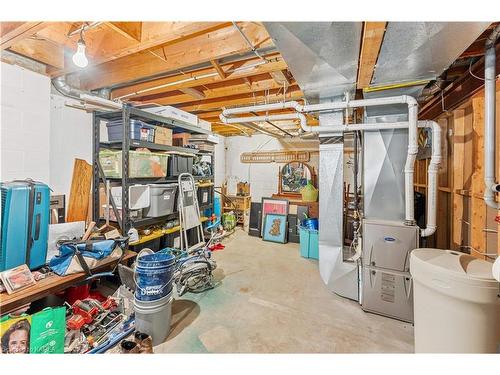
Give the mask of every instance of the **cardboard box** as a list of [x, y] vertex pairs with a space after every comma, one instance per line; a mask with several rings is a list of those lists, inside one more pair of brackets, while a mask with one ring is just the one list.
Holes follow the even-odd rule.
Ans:
[[198, 126], [198, 118], [196, 115], [186, 112], [174, 107], [170, 106], [159, 106], [161, 107], [156, 107], [145, 109], [143, 110], [153, 113], [182, 122], [189, 125]]
[[167, 128], [163, 127], [157, 126], [155, 130], [155, 137], [154, 139], [156, 144], [160, 144], [172, 146], [172, 140], [173, 134], [172, 129]]
[[174, 146], [183, 147], [187, 145], [188, 145], [189, 141], [191, 135], [188, 133], [175, 133], [177, 134], [173, 134], [173, 144]]
[[198, 122], [198, 126], [202, 128], [203, 129], [210, 131], [212, 130], [212, 126], [211, 123], [205, 120], [199, 119]]
[[239, 182], [237, 185], [237, 195], [240, 196], [249, 196], [250, 194], [250, 183], [244, 182]]

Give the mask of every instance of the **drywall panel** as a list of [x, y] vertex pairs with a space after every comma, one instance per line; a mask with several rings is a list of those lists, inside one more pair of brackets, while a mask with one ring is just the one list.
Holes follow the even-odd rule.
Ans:
[[50, 142], [50, 78], [20, 67], [2, 62], [0, 66], [0, 102], [1, 106], [0, 115], [1, 153], [1, 181], [30, 178], [50, 184], [49, 162]]

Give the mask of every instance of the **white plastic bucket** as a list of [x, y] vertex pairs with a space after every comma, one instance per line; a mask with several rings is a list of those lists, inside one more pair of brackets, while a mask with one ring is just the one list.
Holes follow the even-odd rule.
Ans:
[[135, 322], [136, 331], [142, 332], [148, 334], [152, 337], [153, 345], [155, 346], [163, 343], [168, 336], [170, 330], [171, 316], [171, 310], [173, 298], [171, 291], [168, 295], [160, 299], [151, 301], [141, 301], [136, 299], [134, 300]]

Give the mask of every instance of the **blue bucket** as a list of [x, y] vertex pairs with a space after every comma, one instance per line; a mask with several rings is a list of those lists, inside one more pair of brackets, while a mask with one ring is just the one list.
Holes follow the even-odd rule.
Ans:
[[137, 261], [138, 267], [154, 268], [163, 267], [167, 267], [175, 263], [175, 257], [173, 254], [169, 253], [157, 252], [157, 253], [140, 256]]
[[319, 228], [319, 223], [317, 218], [307, 218], [302, 221], [302, 226], [310, 230], [318, 230]]
[[175, 257], [171, 254], [157, 253], [155, 254], [146, 255], [138, 258], [134, 276], [136, 284], [136, 289], [135, 296], [138, 301], [154, 301], [162, 298], [168, 295], [172, 289], [172, 284], [175, 268]]

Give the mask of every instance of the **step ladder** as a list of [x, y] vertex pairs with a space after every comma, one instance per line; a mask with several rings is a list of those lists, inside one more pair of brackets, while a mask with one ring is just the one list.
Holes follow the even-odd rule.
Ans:
[[[196, 251], [203, 247], [205, 244], [203, 230], [197, 197], [195, 181], [192, 175], [188, 173], [183, 173], [178, 176], [178, 187], [179, 191], [178, 196], [178, 207], [180, 227], [180, 249], [189, 253]], [[198, 241], [194, 244], [189, 244], [188, 237], [188, 231], [192, 229], [195, 233], [195, 240]]]

